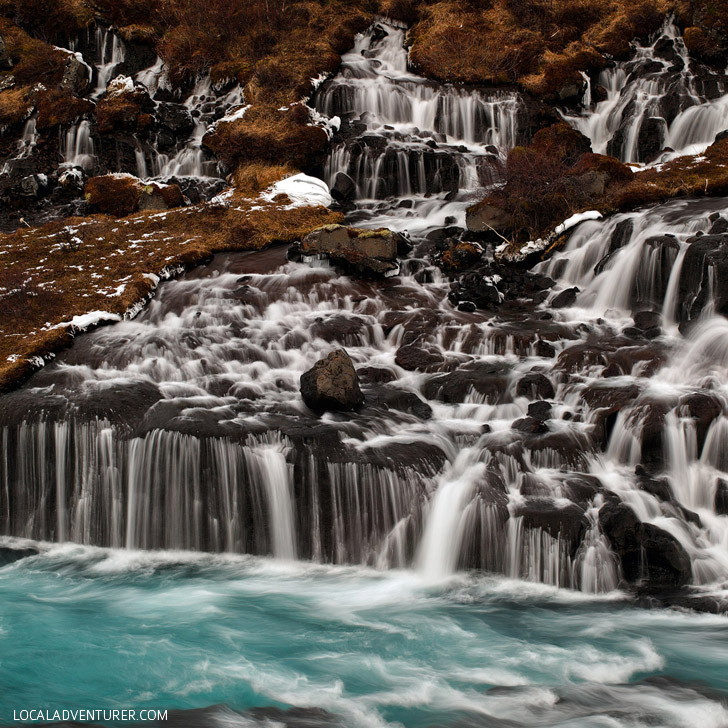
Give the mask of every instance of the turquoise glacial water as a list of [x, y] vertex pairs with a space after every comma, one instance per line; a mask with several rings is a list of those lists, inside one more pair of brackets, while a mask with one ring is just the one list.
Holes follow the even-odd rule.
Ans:
[[[716, 616], [635, 608], [619, 595], [597, 598], [535, 584], [466, 574], [439, 584], [427, 584], [417, 573], [330, 567], [246, 557], [186, 553], [117, 551], [70, 545], [40, 545], [41, 554], [0, 568], [0, 724], [11, 724], [14, 711], [30, 708], [125, 708], [190, 709], [222, 704], [241, 712], [257, 706], [316, 707], [335, 715], [336, 725], [351, 727], [400, 726], [415, 728], [454, 726], [567, 726], [571, 728], [723, 728], [728, 725], [728, 619]], [[229, 715], [224, 726], [277, 725]]]

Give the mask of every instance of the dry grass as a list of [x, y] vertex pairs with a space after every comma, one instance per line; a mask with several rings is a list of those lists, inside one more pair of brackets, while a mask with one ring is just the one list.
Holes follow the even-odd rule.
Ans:
[[[254, 196], [244, 196], [238, 190], [227, 207], [205, 204], [161, 212], [143, 212], [121, 219], [100, 215], [84, 218], [73, 218], [36, 229], [21, 229], [10, 235], [0, 235], [0, 260], [8, 261], [0, 269], [0, 304], [4, 313], [0, 323], [0, 391], [15, 386], [35, 368], [33, 357], [46, 355], [72, 340], [67, 330], [51, 328], [88, 311], [99, 310], [123, 314], [148, 296], [156, 284], [148, 275], [199, 264], [218, 251], [258, 249], [277, 241], [292, 242], [319, 226], [340, 222], [341, 216], [321, 207], [281, 209], [280, 204], [264, 202]], [[258, 168], [259, 178], [276, 175]]]
[[473, 207], [492, 206], [504, 211], [510, 222], [507, 231], [514, 242], [543, 237], [570, 215], [595, 208], [605, 214], [629, 210], [679, 197], [715, 196], [728, 194], [728, 138], [714, 144], [702, 155], [681, 157], [668, 163], [634, 173], [615, 158], [583, 152], [578, 132], [568, 132], [562, 123], [538, 132], [529, 147], [516, 147], [509, 154], [506, 166], [506, 185]]
[[250, 108], [242, 118], [231, 122], [219, 123], [214, 130], [204, 137], [203, 142], [230, 169], [234, 169], [237, 165], [255, 162], [267, 165], [287, 165], [298, 168], [304, 168], [323, 154], [328, 140], [326, 133], [322, 128], [309, 125], [309, 110], [304, 104], [296, 104], [283, 111], [268, 104]]
[[659, 28], [672, 4], [667, 0], [498, 0], [483, 4], [446, 0], [423, 8], [423, 20], [413, 29], [412, 59], [422, 72], [429, 76], [451, 81], [501, 83], [518, 82], [538, 95], [555, 96], [565, 85], [581, 82], [580, 71], [600, 69], [604, 63], [603, 52], [621, 56], [629, 50], [629, 41], [636, 37], [645, 37]]

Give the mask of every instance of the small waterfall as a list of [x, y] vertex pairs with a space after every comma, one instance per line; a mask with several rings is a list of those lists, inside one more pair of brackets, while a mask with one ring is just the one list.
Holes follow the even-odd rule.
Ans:
[[523, 108], [517, 93], [507, 91], [490, 93], [438, 85], [407, 71], [407, 52], [404, 46], [404, 30], [395, 26], [382, 23], [357, 39], [355, 49], [343, 56], [341, 74], [323, 86], [315, 98], [316, 110], [325, 116], [348, 119], [358, 134], [335, 143], [325, 168], [325, 177], [332, 186], [341, 172], [350, 176], [356, 184], [356, 197], [366, 206], [365, 200], [416, 197], [418, 209], [424, 196], [450, 194], [489, 186], [500, 180], [505, 153], [516, 144], [519, 137], [518, 120]]
[[65, 131], [59, 131], [60, 139], [61, 153], [66, 164], [76, 167], [81, 167], [86, 173], [91, 173], [96, 165], [96, 156], [94, 144], [91, 134], [91, 122], [84, 120], [72, 126]]
[[37, 122], [35, 117], [31, 117], [26, 122], [24, 126], [21, 138], [18, 144], [18, 154], [16, 158], [21, 159], [29, 157], [32, 153], [37, 143], [38, 138], [38, 134], [36, 130]]
[[292, 502], [293, 490], [291, 481], [293, 468], [286, 461], [286, 451], [279, 446], [272, 445], [261, 448], [250, 448], [247, 453], [251, 482], [257, 481], [264, 484], [267, 494], [268, 520], [271, 525], [273, 555], [278, 558], [292, 560], [296, 558], [296, 541], [293, 503]]
[[626, 162], [639, 163], [668, 160], [680, 155], [701, 153], [712, 143], [718, 133], [728, 128], [728, 77], [714, 74], [697, 75], [675, 23], [669, 22], [654, 42], [646, 46], [635, 44], [633, 57], [601, 72], [593, 87], [601, 88], [605, 98], [592, 106], [590, 98], [585, 105], [587, 110], [579, 115], [564, 115], [568, 122], [591, 139], [593, 150], [597, 153], [614, 155]]
[[485, 465], [481, 463], [462, 468], [462, 472], [457, 476], [459, 468], [457, 462], [453, 466], [453, 472], [446, 475], [432, 498], [429, 507], [419, 555], [420, 568], [427, 578], [436, 581], [447, 577], [455, 572], [461, 553], [466, 523], [465, 510], [472, 498], [477, 481], [482, 478], [485, 472]]
[[602, 500], [599, 496], [596, 502], [587, 511], [587, 516], [589, 520], [589, 528], [574, 560], [574, 568], [573, 583], [578, 585], [581, 591], [594, 594], [612, 591], [618, 587], [620, 581], [619, 568], [617, 560], [599, 526], [599, 510], [602, 504]]
[[109, 82], [116, 76], [115, 72], [119, 65], [124, 62], [126, 55], [125, 46], [118, 34], [112, 27], [104, 28], [97, 26], [94, 32], [96, 54], [98, 59], [96, 85], [91, 94], [91, 98], [97, 99], [104, 94]]

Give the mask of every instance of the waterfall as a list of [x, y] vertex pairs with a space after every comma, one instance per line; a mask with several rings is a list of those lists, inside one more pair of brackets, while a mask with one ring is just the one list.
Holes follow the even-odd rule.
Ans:
[[583, 114], [565, 114], [566, 121], [591, 139], [593, 152], [616, 156], [625, 162], [638, 163], [664, 161], [686, 154], [699, 154], [712, 144], [717, 134], [728, 127], [728, 76], [711, 73], [697, 74], [675, 23], [669, 21], [653, 43], [645, 46], [635, 43], [633, 57], [602, 71], [590, 88], [601, 88], [605, 98], [592, 105], [588, 98]]
[[104, 28], [96, 26], [94, 36], [98, 64], [96, 68], [96, 85], [91, 94], [91, 98], [96, 99], [104, 94], [109, 83], [115, 76], [115, 72], [119, 65], [124, 62], [126, 55], [125, 46], [118, 34], [112, 27]]
[[[164, 285], [137, 318], [87, 334], [16, 392], [0, 397], [0, 525], [4, 535], [133, 549], [176, 549], [252, 554], [387, 569], [414, 568], [431, 583], [470, 568], [597, 594], [654, 572], [710, 590], [728, 576], [728, 519], [725, 514], [728, 438], [728, 290], [725, 283], [726, 199], [675, 200], [638, 211], [583, 222], [572, 231], [567, 245], [534, 270], [554, 280], [553, 293], [529, 297], [526, 284], [513, 302], [500, 295], [493, 311], [452, 306], [451, 282], [435, 265], [437, 255], [459, 237], [466, 207], [501, 177], [506, 150], [517, 142], [522, 103], [516, 92], [490, 92], [435, 84], [409, 72], [402, 28], [381, 22], [359, 37], [336, 77], [321, 85], [313, 101], [319, 113], [341, 117], [323, 173], [335, 185], [347, 173], [356, 189], [342, 204], [349, 224], [407, 231], [414, 248], [396, 277], [374, 284], [331, 267], [289, 261], [284, 248], [223, 256]], [[191, 137], [164, 157], [136, 147], [139, 175], [214, 174], [199, 145], [203, 130], [243, 100], [239, 87], [219, 94], [203, 76], [179, 112]], [[300, 398], [300, 379], [317, 361], [344, 346], [359, 373], [365, 404], [353, 412], [314, 414]], [[65, 163], [80, 165], [95, 152], [88, 122], [79, 123], [61, 137]], [[610, 523], [610, 513], [633, 513], [637, 543], [625, 544]], [[573, 306], [555, 307], [555, 293], [578, 287]], [[163, 67], [146, 69], [148, 83], [161, 83]], [[658, 559], [671, 548], [675, 557], [667, 567]], [[645, 58], [662, 51], [657, 44], [643, 48]], [[476, 284], [501, 283], [494, 272]]]
[[349, 119], [357, 134], [335, 141], [325, 167], [325, 179], [333, 186], [339, 173], [350, 175], [356, 186], [356, 197], [362, 210], [368, 207], [367, 200], [414, 197], [414, 210], [423, 211], [425, 197], [485, 188], [500, 181], [504, 156], [519, 140], [519, 118], [524, 107], [517, 93], [510, 91], [485, 92], [435, 84], [408, 71], [407, 51], [404, 47], [404, 30], [392, 25], [378, 24], [375, 31], [359, 36], [354, 49], [343, 56], [341, 74], [321, 88], [314, 99], [316, 111], [328, 117]]
[[86, 173], [91, 173], [96, 162], [94, 143], [91, 134], [91, 122], [84, 120], [73, 125], [64, 132], [60, 131], [61, 152], [65, 163], [75, 167], [82, 167]]

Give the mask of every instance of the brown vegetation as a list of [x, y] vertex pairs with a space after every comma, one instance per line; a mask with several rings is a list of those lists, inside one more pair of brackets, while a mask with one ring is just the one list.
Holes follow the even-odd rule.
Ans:
[[125, 216], [142, 209], [150, 210], [154, 209], [161, 210], [184, 205], [184, 198], [178, 185], [173, 184], [165, 185], [154, 183], [146, 184], [131, 175], [112, 174], [91, 178], [85, 184], [85, 197], [92, 209], [96, 211], [117, 216]]
[[516, 147], [509, 154], [506, 166], [506, 184], [473, 207], [470, 215], [480, 210], [490, 219], [498, 221], [498, 229], [509, 234], [514, 242], [546, 236], [555, 226], [574, 213], [595, 209], [605, 214], [632, 209], [678, 197], [722, 195], [728, 194], [728, 138], [713, 144], [703, 155], [681, 157], [665, 164], [635, 172], [615, 158], [584, 151], [587, 140], [564, 124], [558, 124], [538, 132], [529, 147]]
[[327, 141], [327, 134], [322, 128], [309, 125], [309, 109], [303, 104], [296, 104], [283, 111], [267, 105], [250, 108], [242, 118], [229, 122], [222, 122], [204, 137], [203, 141], [230, 170], [240, 163], [258, 162], [267, 165], [288, 165], [298, 168], [305, 168], [312, 159], [323, 154]]
[[[21, 229], [10, 235], [0, 235], [0, 255], [11, 252], [13, 262], [0, 270], [0, 305], [4, 314], [0, 323], [0, 390], [14, 386], [34, 369], [32, 357], [46, 355], [71, 340], [68, 330], [50, 328], [94, 309], [121, 314], [148, 296], [155, 285], [148, 274], [199, 264], [218, 251], [259, 249], [276, 241], [291, 242], [322, 225], [340, 222], [341, 216], [321, 207], [281, 209], [278, 205], [236, 192], [229, 206], [205, 204], [162, 212], [145, 211], [122, 219], [101, 215], [49, 224], [37, 229]], [[260, 166], [256, 173], [260, 179], [275, 176], [275, 171], [266, 172]], [[120, 285], [125, 286], [121, 295], [116, 295]]]
[[672, 3], [667, 0], [536, 0], [495, 0], [485, 3], [466, 3], [447, 0], [425, 7], [423, 19], [413, 30], [412, 60], [428, 76], [451, 81], [501, 83], [518, 82], [539, 95], [556, 96], [571, 84], [581, 84], [580, 71], [600, 69], [605, 62], [602, 54], [623, 55], [629, 50], [629, 41], [637, 37], [644, 37], [658, 29]]

